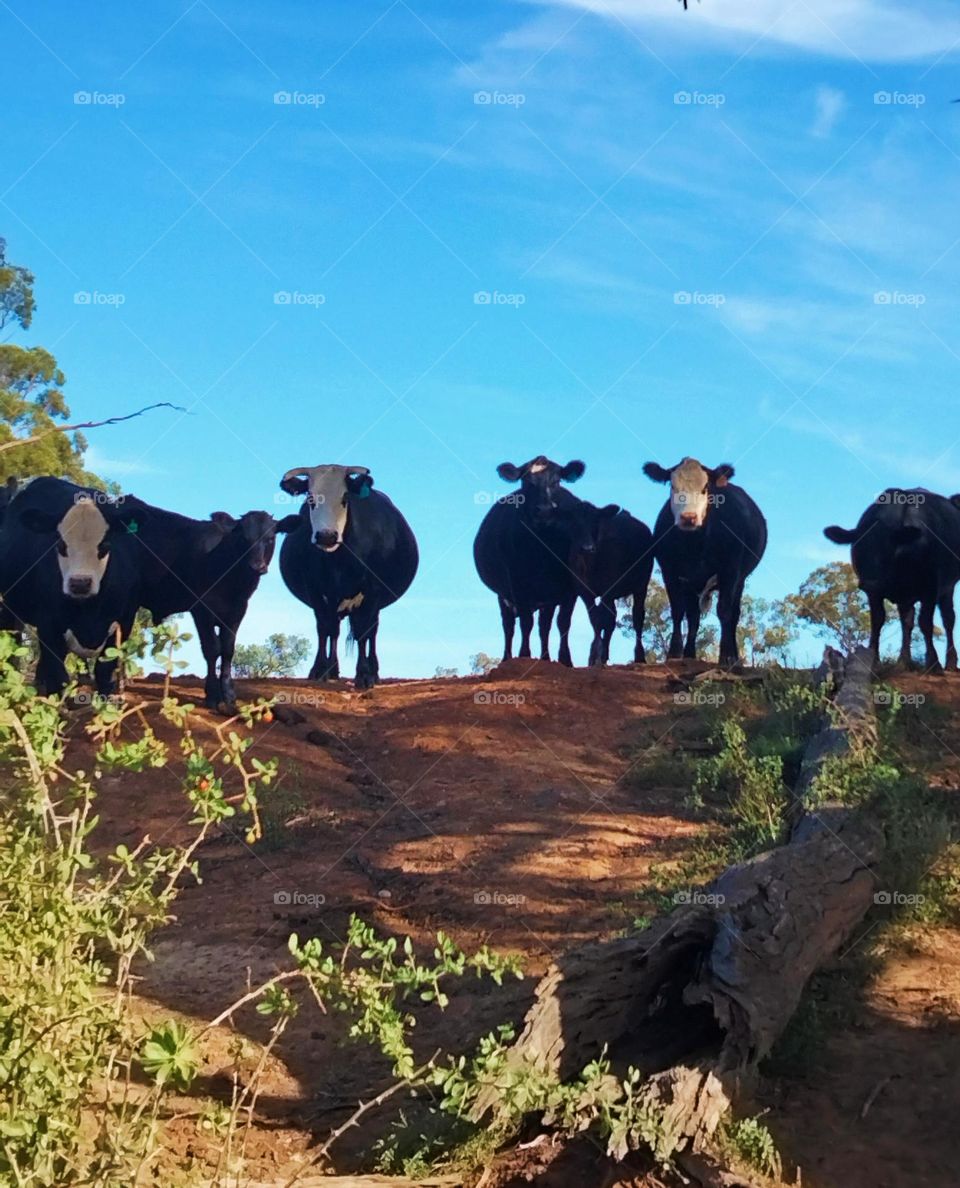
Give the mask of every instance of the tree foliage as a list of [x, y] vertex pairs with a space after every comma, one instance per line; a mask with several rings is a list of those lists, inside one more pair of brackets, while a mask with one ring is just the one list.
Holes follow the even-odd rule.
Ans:
[[848, 652], [867, 641], [870, 633], [870, 617], [866, 602], [858, 587], [856, 575], [851, 565], [845, 562], [833, 562], [816, 569], [801, 582], [798, 592], [787, 596], [785, 601], [800, 622], [807, 624], [816, 634]]
[[[0, 445], [58, 428], [56, 424], [68, 421], [70, 413], [63, 394], [65, 377], [52, 353], [39, 346], [30, 347], [0, 342]], [[85, 469], [83, 462], [86, 440], [80, 433], [47, 432], [42, 439], [14, 449], [0, 449], [0, 483], [12, 476], [23, 478], [43, 474], [51, 474], [102, 487], [104, 482]], [[0, 237], [0, 330], [10, 326], [21, 331], [29, 330], [35, 308], [33, 273], [6, 260], [6, 242]]]
[[265, 643], [237, 646], [233, 666], [236, 675], [245, 678], [289, 677], [295, 675], [297, 669], [308, 657], [310, 649], [309, 641], [305, 637], [274, 632]]

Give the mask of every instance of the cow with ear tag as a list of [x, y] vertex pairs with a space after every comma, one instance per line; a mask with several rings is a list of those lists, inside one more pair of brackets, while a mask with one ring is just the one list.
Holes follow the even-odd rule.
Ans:
[[[687, 456], [670, 469], [650, 461], [643, 466], [644, 473], [655, 482], [670, 483], [670, 495], [659, 514], [654, 527], [654, 552], [661, 570], [670, 604], [673, 627], [667, 658], [696, 658], [696, 643], [701, 615], [709, 609], [714, 591], [718, 593], [718, 616], [721, 628], [720, 663], [731, 668], [739, 663], [737, 632], [745, 581], [764, 555], [767, 539], [766, 521], [755, 501], [740, 487], [730, 482], [735, 470], [727, 463], [712, 469]], [[682, 633], [684, 619], [688, 630], [685, 645]]]
[[143, 526], [138, 535], [140, 583], [140, 601], [157, 624], [171, 614], [188, 612], [192, 615], [206, 665], [205, 705], [232, 713], [237, 703], [231, 668], [238, 631], [252, 597], [274, 554], [277, 536], [299, 528], [299, 517], [291, 514], [278, 521], [267, 511], [251, 511], [238, 518], [224, 512], [215, 512], [206, 520], [198, 520], [132, 500], [145, 513]]
[[8, 501], [0, 529], [0, 627], [19, 630], [25, 623], [36, 628], [39, 646], [36, 683], [40, 693], [59, 694], [67, 682], [65, 660], [68, 650], [95, 661], [94, 676], [99, 694], [111, 693], [116, 661], [98, 659], [105, 648], [129, 635], [138, 605], [139, 578], [136, 535], [145, 521], [144, 513], [121, 497], [113, 498], [98, 490], [46, 476], [34, 479]]
[[563, 466], [541, 455], [519, 466], [505, 461], [496, 470], [505, 482], [521, 484], [516, 492], [496, 500], [481, 523], [474, 544], [475, 565], [482, 582], [497, 595], [504, 637], [503, 660], [511, 659], [516, 622], [519, 617], [521, 632], [519, 658], [531, 657], [530, 639], [535, 613], [539, 612], [540, 659], [549, 660], [549, 635], [555, 612], [560, 636], [558, 660], [568, 666], [573, 665], [567, 637], [579, 589], [569, 563], [572, 518], [561, 514], [579, 506], [580, 501], [561, 484], [578, 480], [585, 471], [585, 463], [576, 459]]
[[416, 575], [419, 559], [416, 539], [406, 520], [388, 497], [374, 488], [374, 478], [367, 467], [325, 464], [290, 468], [281, 479], [280, 488], [293, 497], [303, 496], [298, 530], [288, 535], [280, 551], [280, 573], [292, 594], [314, 610], [319, 646], [308, 679], [323, 680], [339, 678], [337, 647], [341, 621], [348, 617], [351, 635], [359, 648], [354, 685], [360, 689], [372, 687], [380, 676], [376, 645], [380, 612], [404, 594]]

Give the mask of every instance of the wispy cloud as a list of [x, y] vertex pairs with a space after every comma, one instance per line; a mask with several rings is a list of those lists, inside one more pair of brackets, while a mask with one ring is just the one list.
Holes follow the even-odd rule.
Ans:
[[102, 475], [109, 479], [120, 479], [134, 476], [161, 475], [169, 472], [141, 459], [131, 458], [115, 458], [104, 454], [94, 445], [90, 445], [86, 451], [85, 464], [91, 471]]
[[678, 5], [659, 0], [555, 0], [565, 6], [586, 9], [608, 19], [617, 19], [695, 42], [699, 50], [706, 39], [747, 45], [753, 53], [762, 53], [769, 48], [784, 46], [838, 58], [877, 62], [901, 62], [941, 56], [960, 40], [960, 22], [955, 7], [943, 0], [918, 5], [910, 0], [807, 0], [789, 5], [782, 0], [730, 0], [692, 5], [686, 14]]
[[846, 99], [843, 92], [829, 86], [820, 86], [817, 91], [815, 99], [815, 116], [811, 129], [811, 135], [819, 139], [825, 139], [831, 136], [838, 121], [846, 106]]

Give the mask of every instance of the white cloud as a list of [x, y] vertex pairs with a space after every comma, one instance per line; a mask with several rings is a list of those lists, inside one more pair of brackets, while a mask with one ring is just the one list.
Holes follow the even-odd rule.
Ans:
[[168, 472], [141, 459], [112, 458], [102, 454], [96, 445], [89, 445], [86, 452], [84, 463], [89, 470], [112, 480], [116, 480], [132, 476], [160, 475]]
[[960, 23], [955, 8], [942, 0], [920, 4], [906, 0], [800, 0], [792, 5], [784, 0], [704, 0], [684, 13], [680, 5], [662, 0], [555, 0], [559, 3], [660, 31], [668, 29], [674, 37], [688, 39], [694, 45], [708, 35], [719, 41], [742, 44], [754, 53], [776, 44], [827, 56], [868, 61], [907, 61], [942, 55], [960, 39]]
[[846, 107], [846, 99], [843, 92], [828, 86], [820, 86], [816, 94], [816, 111], [811, 133], [815, 138], [825, 139], [830, 137], [838, 120]]

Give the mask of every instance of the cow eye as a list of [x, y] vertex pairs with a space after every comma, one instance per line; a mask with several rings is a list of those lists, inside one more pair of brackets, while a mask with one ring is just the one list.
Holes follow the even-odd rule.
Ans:
[[98, 549], [98, 557], [102, 559], [104, 557], [110, 552], [110, 544], [105, 540], [100, 542]]
[[58, 540], [57, 545], [57, 549], [58, 553], [62, 556], [66, 556], [68, 551], [66, 543], [62, 540]]

